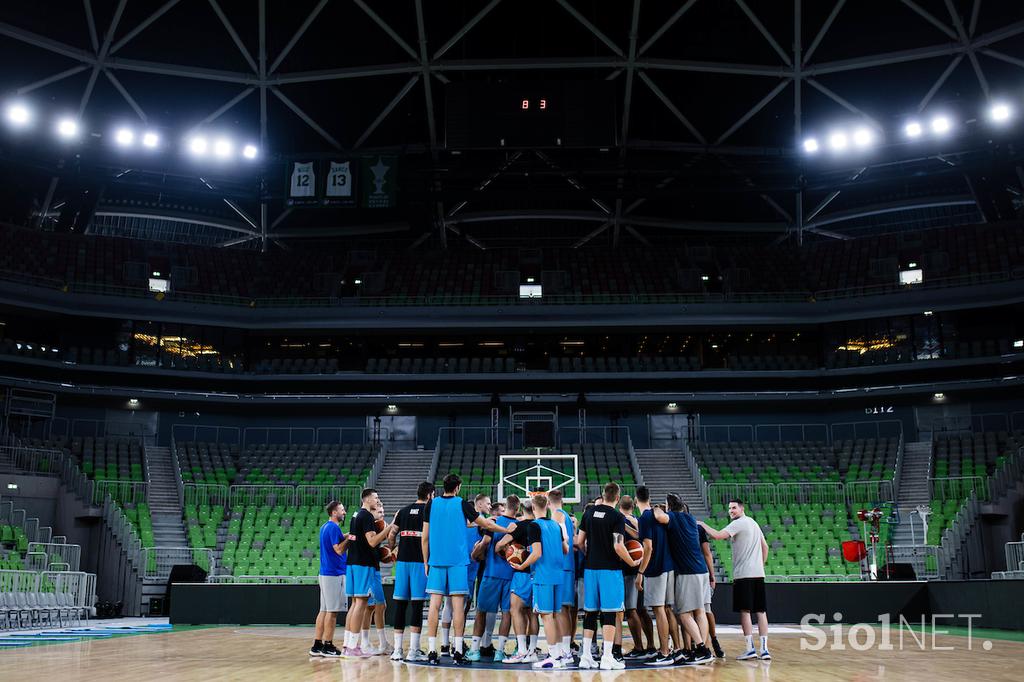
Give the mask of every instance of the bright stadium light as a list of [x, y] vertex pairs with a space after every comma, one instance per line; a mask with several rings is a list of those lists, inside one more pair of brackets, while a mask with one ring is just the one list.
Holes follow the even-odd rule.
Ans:
[[6, 117], [9, 123], [14, 126], [20, 128], [28, 126], [32, 120], [32, 112], [24, 103], [16, 102], [9, 105], [6, 110]]
[[806, 138], [803, 143], [803, 148], [805, 152], [811, 154], [816, 153], [819, 149], [819, 141], [815, 138]]
[[845, 132], [839, 131], [830, 134], [829, 139], [829, 145], [832, 150], [837, 151], [841, 151], [846, 149], [848, 145], [848, 138]]
[[122, 147], [128, 147], [132, 146], [135, 140], [135, 133], [129, 128], [123, 128], [116, 129], [115, 134], [115, 142]]
[[921, 136], [923, 132], [923, 128], [919, 121], [912, 121], [907, 123], [904, 129], [906, 136], [913, 139]]
[[200, 157], [206, 155], [208, 148], [208, 142], [206, 138], [201, 136], [197, 136], [190, 139], [188, 146], [189, 150], [192, 155]]
[[69, 140], [77, 137], [79, 130], [78, 122], [71, 118], [61, 118], [56, 125], [56, 134], [63, 139]]
[[258, 150], [256, 146], [252, 144], [248, 144], [243, 147], [242, 154], [244, 158], [251, 160], [256, 158], [258, 154]]
[[142, 137], [142, 145], [147, 148], [153, 149], [159, 146], [160, 139], [158, 134], [151, 131], [146, 131]]
[[995, 123], [999, 124], [1007, 122], [1011, 117], [1012, 111], [1008, 103], [998, 102], [992, 105], [989, 112], [990, 119]]
[[213, 149], [214, 153], [218, 158], [225, 159], [231, 156], [233, 147], [231, 141], [226, 138], [220, 138], [215, 141]]
[[943, 115], [940, 115], [933, 118], [931, 122], [931, 128], [934, 133], [942, 135], [947, 133], [951, 130], [952, 124], [949, 118]]
[[866, 127], [859, 127], [854, 131], [853, 138], [854, 144], [859, 147], [868, 147], [873, 141], [874, 137], [872, 131]]

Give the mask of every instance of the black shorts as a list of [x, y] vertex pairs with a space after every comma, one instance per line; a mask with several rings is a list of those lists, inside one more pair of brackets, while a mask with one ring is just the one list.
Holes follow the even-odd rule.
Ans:
[[752, 613], [766, 612], [766, 595], [764, 578], [744, 578], [733, 581], [733, 612], [748, 611]]

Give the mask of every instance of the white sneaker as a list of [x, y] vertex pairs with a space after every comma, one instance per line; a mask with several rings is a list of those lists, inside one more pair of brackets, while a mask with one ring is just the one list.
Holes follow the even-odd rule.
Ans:
[[760, 657], [760, 659], [763, 660], [768, 661], [772, 660], [772, 656], [767, 648], [766, 648], [761, 652]]
[[536, 662], [532, 664], [532, 667], [536, 669], [563, 669], [565, 666], [561, 658], [553, 658], [549, 656], [544, 659]]
[[755, 649], [751, 648], [742, 654], [737, 656], [736, 660], [750, 660], [758, 658], [758, 654]]
[[406, 656], [405, 660], [409, 662], [423, 662], [427, 660], [427, 656], [419, 649], [411, 649]]
[[598, 662], [594, 660], [592, 656], [588, 655], [581, 656], [578, 664], [578, 668], [583, 669], [597, 669], [599, 666]]
[[599, 666], [601, 670], [620, 670], [625, 669], [625, 661], [620, 661], [611, 656], [602, 656]]
[[377, 656], [381, 654], [381, 650], [377, 648], [372, 645], [371, 646], [362, 649], [362, 650], [366, 656]]
[[539, 657], [537, 655], [536, 651], [532, 651], [523, 657], [522, 663], [535, 663], [539, 661]]
[[525, 662], [524, 660], [525, 656], [521, 654], [517, 651], [514, 655], [510, 656], [506, 656], [502, 662], [504, 664], [520, 664]]
[[384, 644], [378, 648], [378, 655], [389, 656], [393, 654], [394, 650], [393, 646], [389, 644]]
[[390, 659], [393, 661], [399, 661], [403, 660], [404, 656], [403, 655], [403, 651], [399, 648], [395, 648], [391, 654]]

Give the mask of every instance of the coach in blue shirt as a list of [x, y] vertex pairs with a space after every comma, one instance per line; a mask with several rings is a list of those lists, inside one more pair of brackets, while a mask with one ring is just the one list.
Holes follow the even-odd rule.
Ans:
[[319, 533], [320, 569], [318, 578], [320, 589], [320, 609], [316, 620], [315, 639], [309, 655], [324, 657], [338, 657], [342, 653], [332, 644], [338, 613], [346, 610], [344, 596], [345, 592], [344, 585], [346, 569], [346, 552], [349, 540], [342, 531], [340, 526], [345, 516], [345, 508], [340, 502], [332, 501], [326, 507], [329, 518], [321, 527]]

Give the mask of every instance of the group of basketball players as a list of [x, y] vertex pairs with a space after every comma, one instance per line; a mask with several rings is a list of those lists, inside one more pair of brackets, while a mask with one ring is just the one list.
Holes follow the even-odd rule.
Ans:
[[[398, 511], [388, 524], [376, 491], [366, 488], [346, 534], [340, 529], [346, 512], [338, 501], [327, 505], [328, 521], [320, 528], [321, 602], [311, 656], [358, 658], [389, 654], [392, 660], [440, 665], [443, 655], [460, 667], [485, 658], [506, 664], [529, 664], [538, 669], [624, 669], [626, 659], [654, 667], [703, 664], [725, 656], [717, 640], [710, 605], [715, 583], [708, 536], [734, 543], [734, 609], [740, 612], [748, 649], [737, 658], [769, 660], [763, 566], [768, 547], [758, 525], [743, 514], [742, 501], [730, 502], [731, 523], [719, 532], [693, 519], [679, 495], [668, 494], [664, 504], [652, 504], [646, 486], [637, 487], [636, 500], [621, 495], [617, 483], [606, 484], [601, 497], [586, 505], [579, 524], [563, 509], [560, 489], [521, 500], [514, 494], [495, 504], [484, 494], [471, 501], [460, 498], [461, 478], [449, 473], [439, 496], [429, 481], [418, 485], [416, 501]], [[380, 569], [381, 547], [397, 548], [394, 577], [394, 641], [389, 640], [384, 624], [384, 598]], [[349, 597], [343, 647], [339, 650], [332, 641], [337, 614], [345, 610], [345, 595]], [[476, 616], [468, 650], [465, 641], [465, 622], [475, 595]], [[632, 630], [633, 651], [622, 654], [623, 616]], [[753, 649], [751, 612], [758, 615], [761, 651]], [[424, 604], [428, 606], [426, 655], [420, 650]], [[543, 656], [538, 648], [539, 622], [543, 624], [548, 650]], [[583, 612], [583, 641], [577, 646], [575, 636], [580, 608]], [[380, 647], [370, 645], [370, 624], [376, 624]], [[626, 547], [629, 540], [642, 542], [642, 556]], [[514, 630], [516, 646], [513, 654], [506, 653], [506, 643]], [[601, 625], [602, 649], [595, 647], [595, 634]]]

